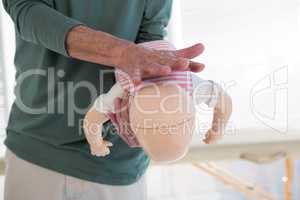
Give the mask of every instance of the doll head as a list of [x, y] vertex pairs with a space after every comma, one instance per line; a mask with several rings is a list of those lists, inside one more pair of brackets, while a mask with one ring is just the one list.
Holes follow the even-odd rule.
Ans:
[[192, 97], [183, 89], [175, 84], [163, 83], [158, 84], [151, 84], [142, 88], [137, 91], [130, 102], [129, 115], [131, 128], [135, 134], [140, 144], [149, 155], [153, 159], [157, 161], [173, 161], [178, 159], [184, 155], [191, 140], [194, 126], [195, 115], [194, 108], [192, 105]]

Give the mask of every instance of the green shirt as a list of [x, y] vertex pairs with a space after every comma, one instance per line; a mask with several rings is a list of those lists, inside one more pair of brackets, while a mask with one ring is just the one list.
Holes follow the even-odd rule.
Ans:
[[[90, 154], [89, 147], [82, 131], [81, 122], [85, 113], [92, 104], [97, 95], [108, 91], [115, 81], [113, 72], [107, 74], [109, 67], [69, 58], [65, 46], [65, 36], [72, 27], [81, 24], [106, 32], [118, 37], [138, 43], [148, 41], [162, 39], [164, 35], [164, 30], [169, 20], [172, 0], [38, 0], [3, 0], [4, 6], [14, 21], [16, 32], [16, 52], [15, 56], [16, 76], [16, 84], [15, 91], [16, 99], [11, 110], [10, 118], [7, 130], [6, 146], [18, 156], [37, 165], [68, 175], [95, 182], [114, 185], [127, 185], [135, 182], [143, 175], [150, 161], [141, 148], [129, 148], [116, 133], [110, 122], [106, 123], [103, 134], [107, 140], [111, 141], [114, 145], [109, 156], [102, 158], [95, 157]], [[100, 76], [101, 72], [104, 76]]]

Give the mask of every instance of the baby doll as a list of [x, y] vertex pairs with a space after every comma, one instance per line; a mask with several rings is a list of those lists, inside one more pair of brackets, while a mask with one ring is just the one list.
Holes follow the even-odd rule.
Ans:
[[[85, 117], [84, 124], [84, 129], [87, 139], [91, 146], [91, 154], [99, 156], [107, 156], [110, 152], [109, 147], [113, 146], [110, 142], [103, 140], [101, 134], [102, 128], [102, 124], [109, 120], [111, 120], [118, 130], [119, 125], [115, 119], [115, 113], [120, 111], [114, 109], [114, 100], [117, 98], [125, 98], [125, 94], [129, 92], [129, 118], [130, 124], [127, 125], [127, 129], [118, 132], [121, 138], [131, 147], [142, 147], [149, 156], [156, 161], [173, 161], [182, 157], [187, 150], [192, 137], [195, 118], [195, 110], [196, 106], [203, 103], [214, 109], [214, 115], [212, 125], [205, 136], [204, 141], [206, 144], [214, 143], [222, 137], [226, 125], [231, 114], [232, 107], [231, 99], [221, 87], [212, 81], [203, 80], [190, 71], [173, 71], [168, 76], [143, 79], [142, 84], [135, 87], [126, 73], [116, 69], [116, 84], [112, 87], [108, 93], [100, 95], [96, 100], [93, 106], [88, 112]], [[162, 41], [147, 42], [140, 45], [158, 50], [172, 50], [176, 49], [166, 41]]]

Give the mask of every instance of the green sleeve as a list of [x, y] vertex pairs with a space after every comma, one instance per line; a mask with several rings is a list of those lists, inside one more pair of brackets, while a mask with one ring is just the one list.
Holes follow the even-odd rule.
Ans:
[[143, 19], [141, 24], [138, 36], [136, 42], [139, 43], [156, 40], [159, 40], [163, 39], [166, 34], [166, 30], [165, 30], [168, 24], [170, 18], [172, 6], [172, 0], [146, 0], [146, 7], [144, 13]]
[[3, 4], [5, 9], [11, 17], [15, 24], [17, 34], [23, 40], [37, 44], [63, 55], [68, 56], [67, 51], [65, 47], [65, 39], [66, 35], [71, 28], [82, 23], [61, 14], [53, 8], [53, 0], [3, 0]]

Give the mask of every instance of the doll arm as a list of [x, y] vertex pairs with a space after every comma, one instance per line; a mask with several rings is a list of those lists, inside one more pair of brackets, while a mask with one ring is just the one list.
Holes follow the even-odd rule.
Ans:
[[215, 107], [214, 106], [214, 111], [212, 125], [211, 129], [209, 129], [203, 141], [208, 144], [214, 143], [216, 142], [224, 136], [226, 127], [227, 124], [232, 112], [232, 101], [230, 96], [221, 88], [220, 89]]
[[204, 80], [192, 73], [192, 77], [194, 90], [193, 94], [194, 102], [197, 105], [204, 103], [208, 106], [215, 109], [214, 110], [212, 126], [208, 131], [203, 142], [208, 143], [214, 143], [223, 136], [227, 124], [232, 112], [232, 101], [230, 97], [222, 87], [212, 81]]
[[102, 133], [102, 128], [104, 123], [110, 119], [106, 115], [106, 113], [115, 112], [114, 105], [114, 99], [118, 97], [122, 97], [123, 91], [119, 84], [115, 84], [108, 93], [100, 95], [95, 101], [94, 105], [92, 107], [85, 116], [84, 121], [84, 129], [85, 135], [90, 146], [91, 154], [98, 156], [107, 156], [110, 152], [109, 147], [113, 146], [110, 142], [103, 140], [101, 133]]

